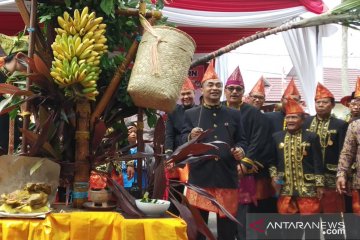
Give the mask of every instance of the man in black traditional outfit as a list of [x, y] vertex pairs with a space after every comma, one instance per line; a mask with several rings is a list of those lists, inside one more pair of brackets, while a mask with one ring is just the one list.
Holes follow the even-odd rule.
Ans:
[[335, 100], [333, 94], [325, 87], [319, 82], [316, 89], [315, 102], [316, 115], [307, 117], [302, 127], [308, 131], [316, 133], [319, 137], [321, 148], [322, 159], [325, 169], [325, 181], [324, 196], [321, 203], [323, 213], [339, 213], [345, 211], [344, 197], [337, 192], [336, 191], [336, 176], [339, 157], [342, 149], [348, 125], [345, 121], [338, 119], [331, 115], [331, 112], [335, 105]]
[[[227, 80], [225, 86], [225, 90], [226, 101], [223, 105], [236, 109], [241, 113], [244, 130], [248, 146], [248, 149], [245, 157], [242, 161], [253, 167], [250, 169], [244, 166], [238, 170], [240, 178], [239, 199], [239, 204], [237, 216], [237, 220], [246, 226], [246, 213], [265, 212], [276, 212], [276, 202], [272, 197], [274, 193], [271, 183], [271, 179], [268, 173], [268, 169], [261, 169], [258, 163], [263, 166], [271, 156], [271, 148], [269, 142], [271, 139], [271, 129], [269, 124], [260, 110], [242, 101], [244, 90], [244, 82], [239, 67], [237, 67]], [[246, 239], [246, 228], [242, 226], [238, 226], [237, 235], [237, 239]], [[247, 181], [247, 186], [242, 185], [240, 181]]]
[[[195, 106], [194, 100], [195, 94], [195, 90], [189, 78], [187, 78], [184, 83], [180, 92], [180, 98], [181, 104], [177, 104], [175, 110], [169, 114], [168, 114], [166, 123], [165, 138], [165, 154], [171, 154], [178, 147], [183, 144], [181, 133], [184, 122], [184, 116], [185, 110], [189, 109]], [[187, 181], [188, 177], [188, 167], [187, 165], [183, 168], [178, 168], [170, 172], [169, 173], [169, 178], [182, 181]], [[169, 210], [171, 212], [178, 215], [179, 213], [173, 204], [171, 203]], [[180, 185], [174, 188], [178, 191], [182, 193], [184, 190], [184, 185]], [[180, 201], [181, 199], [178, 194], [174, 193], [175, 197]]]
[[[202, 80], [203, 105], [185, 111], [185, 119], [183, 131], [183, 138], [189, 140], [199, 136], [203, 130], [211, 129], [215, 130], [209, 136], [204, 139], [204, 142], [210, 142], [218, 140], [225, 142], [230, 145], [231, 149], [227, 146], [220, 144], [218, 151], [210, 151], [207, 153], [219, 155], [219, 159], [213, 160], [206, 160], [190, 164], [189, 183], [196, 185], [204, 189], [209, 193], [235, 217], [238, 206], [238, 194], [237, 190], [238, 186], [238, 182], [237, 165], [245, 155], [246, 147], [246, 140], [243, 134], [243, 128], [241, 118], [241, 114], [236, 110], [222, 106], [220, 101], [223, 85], [214, 70], [212, 61], [208, 67]], [[217, 213], [217, 227], [218, 239], [230, 240], [235, 238], [236, 230], [236, 223], [229, 219], [206, 198], [192, 190], [188, 188], [187, 197], [191, 205], [199, 209], [202, 216], [207, 223], [209, 211]], [[203, 235], [199, 235], [198, 239], [205, 239]]]
[[[320, 213], [321, 209], [320, 203], [323, 193], [323, 188], [325, 180], [323, 175], [324, 171], [321, 155], [321, 150], [319, 138], [316, 134], [302, 129], [302, 125], [304, 121], [304, 112], [301, 106], [294, 100], [289, 98], [285, 106], [287, 130], [273, 133], [273, 149], [276, 153], [276, 157], [272, 159], [270, 173], [273, 179], [273, 184], [275, 188], [280, 189], [280, 195], [277, 204], [278, 212], [285, 215], [300, 213], [303, 220], [319, 221], [316, 216], [312, 217], [312, 214]], [[319, 239], [319, 229], [311, 229], [306, 231], [305, 239]], [[292, 229], [291, 236], [297, 236], [301, 239], [303, 233], [301, 229]]]
[[265, 113], [265, 115], [270, 121], [272, 128], [272, 132], [274, 133], [280, 131], [285, 130], [286, 126], [285, 115], [284, 105], [285, 106], [289, 97], [298, 102], [300, 102], [301, 97], [299, 92], [295, 84], [294, 79], [292, 79], [289, 83], [281, 99], [282, 106], [281, 111], [273, 112], [269, 112]]

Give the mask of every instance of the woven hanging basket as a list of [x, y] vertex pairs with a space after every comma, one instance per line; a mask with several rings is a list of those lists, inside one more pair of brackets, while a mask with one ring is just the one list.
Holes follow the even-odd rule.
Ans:
[[134, 66], [131, 75], [128, 87], [128, 91], [135, 105], [140, 107], [156, 109], [167, 112], [174, 110], [183, 83], [188, 74], [188, 72], [196, 46], [194, 40], [184, 32], [174, 28], [165, 26], [154, 26], [152, 33], [146, 31], [143, 36], [138, 49]]

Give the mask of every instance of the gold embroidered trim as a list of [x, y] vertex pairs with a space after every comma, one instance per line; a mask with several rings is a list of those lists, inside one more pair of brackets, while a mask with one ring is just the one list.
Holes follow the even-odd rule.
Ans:
[[271, 177], [277, 177], [277, 168], [274, 166], [273, 166], [269, 168], [269, 172]]
[[325, 182], [325, 178], [324, 175], [315, 175], [315, 185], [318, 186], [324, 186]]
[[319, 136], [322, 153], [322, 159], [324, 162], [325, 158], [325, 153], [326, 147], [333, 145], [333, 143], [331, 139], [331, 134], [336, 133], [336, 130], [335, 132], [332, 130], [329, 131], [328, 129], [330, 121], [330, 118], [326, 120], [320, 120], [315, 116], [311, 123], [310, 127], [308, 130], [315, 133]]

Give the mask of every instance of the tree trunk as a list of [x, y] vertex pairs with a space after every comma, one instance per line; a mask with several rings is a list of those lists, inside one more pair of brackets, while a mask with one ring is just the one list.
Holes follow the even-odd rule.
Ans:
[[80, 99], [76, 104], [76, 112], [77, 130], [75, 134], [76, 143], [75, 162], [75, 171], [73, 193], [73, 207], [80, 208], [82, 207], [83, 203], [87, 201], [87, 193], [89, 186], [90, 167], [90, 163], [88, 159], [89, 154], [90, 122], [90, 116], [91, 112], [90, 105], [89, 101], [85, 99]]

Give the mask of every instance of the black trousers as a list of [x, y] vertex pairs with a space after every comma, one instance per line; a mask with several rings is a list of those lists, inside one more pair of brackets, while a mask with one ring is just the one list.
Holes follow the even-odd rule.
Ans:
[[[231, 220], [228, 218], [220, 218], [218, 214], [217, 217], [217, 235], [218, 235], [217, 239], [220, 240], [233, 240], [235, 239], [236, 229], [236, 223]], [[205, 222], [206, 223], [208, 223], [209, 212], [204, 210], [198, 209], [199, 210], [201, 215]], [[197, 240], [205, 240], [206, 238], [205, 236], [200, 233], [198, 233]]]

